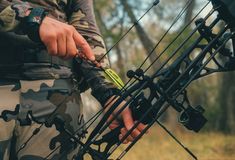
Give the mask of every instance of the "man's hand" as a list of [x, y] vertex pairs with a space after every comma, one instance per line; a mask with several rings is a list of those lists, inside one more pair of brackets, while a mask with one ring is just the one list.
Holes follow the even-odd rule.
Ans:
[[[84, 56], [88, 59], [92, 61], [96, 60], [95, 59], [94, 55], [89, 45], [85, 39], [79, 34], [73, 26], [61, 22], [49, 17], [45, 17], [40, 26], [39, 33], [41, 40], [47, 48], [48, 52], [53, 56], [58, 56], [65, 59], [72, 58], [78, 55], [80, 56]], [[79, 52], [77, 48], [81, 49], [81, 53]]]
[[[119, 136], [119, 140], [120, 140], [125, 136], [128, 131], [129, 130], [134, 126], [135, 122], [134, 122], [130, 108], [127, 106], [121, 113], [119, 117], [123, 122], [125, 127], [121, 129], [121, 134]], [[146, 126], [144, 124], [140, 123], [131, 133], [123, 142], [125, 144], [132, 141], [143, 131]], [[106, 106], [105, 111], [107, 111], [115, 102], [118, 98], [115, 99], [115, 96], [112, 96], [107, 102], [105, 106]], [[110, 116], [108, 121], [110, 121], [113, 117], [113, 115], [119, 111], [126, 103], [124, 100], [115, 110], [113, 113], [114, 114]], [[114, 120], [110, 125], [109, 127], [110, 129], [114, 129], [120, 125], [119, 121], [118, 120]]]

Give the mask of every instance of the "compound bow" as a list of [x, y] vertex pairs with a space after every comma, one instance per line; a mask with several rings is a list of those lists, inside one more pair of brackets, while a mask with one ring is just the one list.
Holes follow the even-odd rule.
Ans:
[[[146, 71], [152, 66], [152, 64], [144, 71], [140, 68], [135, 71], [130, 70], [127, 74], [129, 78], [135, 80], [129, 85], [125, 85], [119, 98], [103, 116], [101, 120], [93, 130], [85, 143], [81, 143], [81, 149], [75, 159], [82, 160], [85, 154], [89, 154], [93, 160], [104, 160], [109, 158], [112, 154], [141, 122], [148, 126], [138, 135], [115, 160], [120, 160], [144, 134], [154, 123], [158, 123], [165, 130], [195, 159], [198, 159], [192, 152], [181, 144], [159, 121], [159, 119], [169, 106], [173, 107], [176, 111], [180, 113], [179, 118], [179, 122], [183, 124], [187, 129], [197, 132], [202, 128], [207, 121], [203, 115], [204, 109], [200, 106], [192, 107], [188, 100], [186, 88], [192, 81], [216, 72], [234, 71], [235, 67], [235, 61], [234, 52], [226, 46], [231, 39], [235, 48], [235, 11], [235, 3], [231, 0], [210, 0], [213, 5], [213, 9], [203, 18], [196, 19], [197, 14], [189, 24], [185, 26], [182, 30], [163, 52], [157, 56], [155, 62], [164, 54], [167, 49], [185, 30], [195, 20], [196, 27], [191, 32], [179, 46], [165, 61], [157, 71], [150, 76], [146, 75]], [[128, 105], [130, 107], [134, 117], [137, 122], [120, 141], [118, 138], [122, 125], [107, 133], [105, 132], [108, 127]], [[128, 101], [116, 114], [108, 123], [108, 118], [117, 107], [124, 100]], [[219, 31], [215, 32], [215, 29], [222, 20], [224, 24]], [[193, 43], [186, 47], [187, 42], [193, 37]], [[155, 1], [150, 9], [158, 4], [159, 1]], [[222, 62], [218, 56], [222, 56], [226, 60]], [[182, 10], [176, 20], [181, 16], [184, 10]], [[209, 1], [200, 12], [210, 3]], [[209, 22], [210, 17], [214, 20]], [[214, 17], [216, 11], [218, 15]], [[80, 140], [72, 139], [77, 142]], [[137, 21], [133, 26], [138, 24]], [[101, 146], [105, 146], [103, 149]]]
[[[189, 0], [179, 14], [175, 19], [170, 27], [153, 49], [140, 67], [136, 71], [128, 70], [127, 75], [130, 79], [123, 87], [120, 94], [111, 107], [104, 114], [102, 109], [74, 133], [70, 133], [64, 126], [64, 121], [57, 116], [53, 121], [59, 131], [64, 133], [69, 136], [68, 142], [82, 147], [75, 158], [77, 160], [83, 160], [85, 155], [88, 153], [93, 160], [108, 160], [113, 153], [140, 123], [146, 124], [146, 128], [130, 143], [126, 147], [124, 151], [115, 160], [121, 160], [126, 154], [147, 131], [152, 126], [156, 123], [162, 127], [169, 134], [195, 159], [198, 159], [193, 153], [174, 137], [172, 133], [164, 126], [160, 123], [159, 119], [169, 107], [173, 107], [179, 114], [179, 122], [184, 125], [187, 129], [197, 132], [204, 126], [207, 121], [203, 115], [204, 109], [200, 106], [193, 107], [188, 100], [186, 89], [191, 82], [200, 78], [216, 72], [223, 72], [235, 70], [235, 57], [234, 53], [235, 47], [235, 2], [232, 0], [210, 0], [200, 11], [178, 34], [173, 40], [156, 58], [154, 63], [158, 61], [171, 45], [184, 33], [191, 23], [195, 21], [196, 26], [185, 38], [183, 42], [167, 57], [158, 70], [150, 76], [145, 73], [152, 67], [153, 63], [145, 70], [140, 69], [149, 57], [159, 45], [163, 39], [183, 14], [193, 0]], [[131, 108], [134, 118], [137, 122], [126, 134], [120, 141], [118, 137], [123, 124], [107, 133], [107, 128], [121, 113], [128, 106]], [[129, 32], [151, 9], [159, 3], [159, 0], [156, 0], [143, 16], [136, 22], [131, 27], [121, 38], [106, 54], [108, 54]], [[82, 142], [81, 139], [90, 127], [102, 114], [102, 117], [85, 142]], [[213, 9], [203, 18], [197, 18], [202, 11], [210, 4], [208, 3], [213, 3]], [[126, 104], [118, 110], [116, 114], [108, 122], [108, 119], [113, 112], [120, 104], [124, 100], [126, 100]], [[80, 68], [84, 67], [83, 64], [90, 63], [77, 58], [76, 59]], [[222, 21], [224, 25], [216, 32], [216, 28]], [[40, 127], [32, 134], [35, 135], [40, 131]], [[29, 140], [21, 146], [21, 150], [26, 145]], [[227, 46], [231, 41], [233, 48]], [[188, 43], [192, 39], [194, 40], [189, 46]], [[220, 57], [226, 60], [221, 61]], [[47, 159], [50, 155], [44, 158]]]

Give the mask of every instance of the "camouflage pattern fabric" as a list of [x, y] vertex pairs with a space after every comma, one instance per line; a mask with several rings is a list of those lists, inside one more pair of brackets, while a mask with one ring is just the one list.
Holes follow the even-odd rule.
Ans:
[[[100, 34], [96, 24], [95, 19], [93, 8], [93, 0], [23, 0], [0, 0], [0, 30], [6, 34], [0, 34], [2, 39], [0, 44], [0, 48], [5, 52], [8, 56], [4, 58], [4, 62], [0, 60], [0, 65], [6, 64], [26, 63], [51, 62], [57, 64], [64, 63], [65, 67], [67, 62], [71, 66], [72, 61], [65, 62], [56, 57], [50, 57], [45, 53], [46, 51], [35, 46], [37, 44], [30, 43], [27, 36], [21, 35], [22, 33], [20, 26], [20, 22], [24, 16], [25, 11], [29, 8], [37, 7], [41, 7], [45, 8], [49, 12], [48, 16], [50, 17], [69, 24], [74, 26], [77, 30], [87, 41], [91, 47], [95, 55], [97, 60], [99, 60], [103, 68], [108, 68], [108, 61], [106, 57], [101, 60], [106, 51], [104, 42]], [[16, 59], [14, 57], [20, 49], [23, 53], [19, 54], [17, 58], [18, 62], [11, 62]], [[6, 31], [14, 31], [15, 35], [11, 33], [6, 33]], [[9, 44], [11, 44], [13, 48], [9, 49]], [[21, 55], [27, 55], [22, 58]], [[13, 54], [14, 56], [9, 56]], [[30, 59], [27, 57], [32, 57]], [[33, 54], [36, 52], [37, 54]]]
[[[24, 15], [26, 9], [33, 7], [43, 7], [49, 11], [49, 16], [62, 22], [65, 22], [74, 26], [81, 35], [83, 35], [91, 47], [98, 61], [100, 61], [101, 66], [105, 69], [109, 67], [107, 57], [102, 58], [106, 52], [106, 50], [104, 42], [100, 35], [99, 31], [96, 25], [93, 7], [93, 0], [17, 0], [0, 0], [0, 30], [5, 31], [15, 31], [13, 32], [0, 32], [0, 48], [1, 52], [0, 63], [0, 78], [7, 79], [24, 79], [29, 80], [52, 79], [71, 78], [73, 73], [77, 73], [78, 80], [80, 83], [81, 90], [84, 90], [91, 86], [93, 93], [99, 93], [101, 89], [103, 91], [112, 88], [116, 88], [112, 81], [105, 78], [105, 73], [101, 70], [94, 67], [86, 67], [90, 70], [82, 70], [83, 73], [93, 72], [91, 79], [98, 79], [102, 83], [98, 83], [103, 87], [88, 84], [84, 79], [84, 75], [81, 75], [80, 68], [74, 67], [75, 65], [73, 60], [62, 60], [57, 57], [53, 57], [48, 54], [46, 50], [30, 41], [26, 35], [20, 35], [20, 22]], [[9, 28], [7, 24], [15, 24]], [[12, 47], [8, 47], [10, 43]], [[96, 94], [92, 94], [94, 95], [96, 98]]]
[[[64, 61], [59, 58], [50, 56], [45, 49], [31, 41], [27, 36], [22, 34], [21, 26], [20, 24], [25, 12], [28, 8], [39, 7], [43, 7], [49, 11], [49, 16], [60, 21], [73, 25], [81, 35], [83, 35], [91, 47], [97, 59], [103, 68], [108, 68], [108, 62], [107, 57], [101, 60], [106, 51], [104, 43], [95, 22], [92, 0], [0, 0], [0, 48], [1, 52], [0, 59], [0, 153], [0, 160], [8, 160], [10, 155], [11, 147], [17, 151], [24, 142], [32, 135], [33, 131], [41, 125], [45, 121], [47, 126], [43, 125], [38, 134], [16, 155], [19, 160], [40, 160], [49, 154], [51, 150], [61, 144], [60, 150], [51, 155], [48, 159], [53, 160], [60, 159], [67, 160], [71, 160], [74, 155], [79, 148], [76, 144], [68, 141], [68, 134], [61, 130], [61, 127], [58, 121], [64, 124], [67, 130], [72, 134], [83, 124], [82, 105], [79, 93], [91, 87], [93, 96], [100, 100], [107, 91], [116, 87], [111, 81], [105, 78], [103, 70], [86, 63], [80, 66], [76, 65], [73, 60]], [[16, 137], [16, 145], [12, 147], [11, 143], [13, 137]], [[72, 80], [75, 75], [78, 87], [75, 87]], [[66, 101], [57, 109], [59, 105], [66, 97]], [[79, 137], [83, 138], [82, 130], [80, 130]], [[72, 92], [72, 88], [78, 89], [78, 91]], [[54, 115], [48, 118], [50, 114]]]
[[[40, 123], [46, 122], [48, 127], [44, 126], [40, 128], [40, 132], [27, 144], [25, 148], [18, 153], [19, 160], [33, 160], [37, 159], [39, 160], [45, 158], [56, 146], [61, 145], [60, 149], [49, 157], [48, 159], [57, 159], [61, 158], [65, 160], [71, 160], [79, 147], [73, 143], [69, 143], [69, 136], [65, 133], [61, 131], [58, 131], [58, 124], [53, 122], [56, 118], [64, 121], [66, 129], [72, 134], [74, 134], [84, 122], [82, 112], [82, 106], [80, 97], [78, 92], [71, 89], [74, 87], [70, 80], [39, 80], [35, 81], [20, 81], [10, 85], [0, 85], [0, 92], [1, 99], [0, 104], [0, 112], [3, 119], [0, 120], [1, 131], [0, 132], [0, 160], [8, 160], [9, 156], [11, 139], [14, 135], [17, 137], [16, 148], [17, 151], [23, 143], [31, 136], [34, 130], [40, 126]], [[82, 139], [82, 129], [77, 133]], [[58, 104], [62, 103], [62, 105]]]
[[[0, 48], [1, 52], [0, 63], [0, 78], [15, 79], [37, 80], [44, 79], [53, 79], [70, 78], [73, 73], [78, 73], [78, 81], [83, 85], [79, 86], [84, 90], [91, 87], [93, 91], [98, 93], [99, 92], [94, 90], [99, 87], [96, 86], [89, 86], [80, 73], [80, 68], [76, 68], [73, 60], [62, 60], [57, 57], [53, 57], [48, 54], [46, 50], [29, 40], [27, 36], [20, 34], [20, 21], [24, 16], [24, 12], [27, 8], [36, 7], [43, 7], [49, 11], [49, 16], [62, 22], [65, 22], [74, 26], [77, 30], [87, 41], [91, 47], [96, 58], [104, 69], [108, 68], [109, 65], [107, 57], [102, 58], [106, 52], [105, 44], [96, 25], [93, 7], [93, 0], [18, 0], [0, 0], [0, 30], [5, 31], [13, 31], [11, 32], [0, 32]], [[107, 88], [116, 88], [113, 84], [113, 82], [105, 78], [105, 74], [103, 71], [90, 66], [89, 70], [93, 70], [93, 76], [100, 78], [105, 84], [101, 86]], [[9, 28], [7, 24], [15, 24]], [[87, 70], [83, 70], [82, 73], [87, 73]], [[6, 16], [1, 16], [1, 14], [8, 15]], [[12, 47], [8, 47], [10, 43]]]

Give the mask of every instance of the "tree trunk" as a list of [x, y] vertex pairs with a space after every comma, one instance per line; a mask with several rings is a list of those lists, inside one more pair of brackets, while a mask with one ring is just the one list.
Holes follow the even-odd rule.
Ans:
[[235, 91], [235, 84], [234, 86], [235, 78], [235, 73], [233, 72], [229, 72], [231, 73], [223, 73], [222, 77], [221, 75], [220, 91], [219, 98], [218, 98], [221, 111], [222, 112], [218, 113], [218, 120], [217, 124], [218, 124], [217, 128], [221, 131], [227, 133], [235, 133], [235, 106], [234, 108], [235, 102], [235, 97], [234, 99]]
[[[99, 11], [99, 8], [98, 10], [95, 4], [97, 3], [94, 3], [94, 11], [96, 16], [96, 20], [97, 24], [99, 27], [101, 34], [104, 38], [105, 39], [107, 39], [108, 36], [110, 32], [109, 31], [105, 23], [102, 19], [102, 17]], [[111, 68], [112, 63], [111, 65], [110, 56], [109, 54], [107, 55], [110, 66]], [[108, 47], [106, 43], [105, 44], [105, 40], [104, 40], [105, 46]]]
[[106, 26], [105, 22], [103, 20], [98, 8], [96, 7], [96, 3], [94, 3], [95, 5], [94, 6], [94, 10], [96, 17], [97, 24], [99, 27], [100, 31], [103, 36], [107, 37], [108, 28]]
[[188, 24], [191, 20], [193, 16], [193, 11], [195, 7], [196, 3], [196, 0], [192, 0], [192, 1], [187, 10], [185, 16], [184, 20], [184, 24]]
[[[135, 26], [137, 33], [138, 36], [145, 50], [147, 55], [151, 52], [154, 47], [154, 44], [145, 31], [142, 27], [142, 26], [138, 24], [138, 25]], [[130, 5], [129, 5], [127, 0], [120, 0], [131, 21], [133, 23], [134, 23], [138, 20], [137, 19], [134, 14], [132, 10]], [[155, 51], [154, 54], [153, 52], [149, 58], [151, 63], [153, 63], [157, 56]], [[157, 70], [155, 69], [159, 68], [160, 63], [159, 61], [155, 63], [154, 64], [152, 68], [154, 69], [152, 70]]]
[[[221, 78], [218, 99], [219, 101], [220, 113], [218, 113], [218, 120], [216, 124], [217, 129], [222, 132], [227, 133], [235, 134], [235, 106], [234, 108], [235, 102], [235, 97], [234, 99], [235, 91], [235, 84], [234, 86], [235, 78], [235, 72], [230, 72], [226, 73], [223, 73], [220, 78]], [[221, 23], [219, 27], [222, 29], [224, 28], [224, 23]], [[221, 61], [223, 62], [225, 61], [221, 55]]]
[[119, 45], [116, 46], [116, 51], [118, 58], [117, 66], [119, 69], [119, 76], [122, 78], [123, 82], [126, 82], [127, 78], [126, 75], [126, 71], [124, 65], [125, 67], [125, 62], [121, 53], [121, 49]]
[[[95, 6], [95, 11], [97, 23], [101, 31], [101, 33], [105, 38], [106, 40], [109, 37], [113, 38], [114, 35], [112, 35], [110, 30], [108, 28], [103, 20], [101, 15], [98, 9]], [[124, 82], [126, 81], [126, 77], [125, 68], [124, 70], [125, 63], [121, 52], [121, 48], [120, 47], [118, 43], [114, 49], [116, 50], [116, 53], [118, 57], [117, 66], [119, 70], [120, 68], [119, 73], [119, 75]], [[123, 30], [119, 31], [122, 32], [122, 31]], [[108, 55], [107, 55], [108, 57], [110, 56]]]

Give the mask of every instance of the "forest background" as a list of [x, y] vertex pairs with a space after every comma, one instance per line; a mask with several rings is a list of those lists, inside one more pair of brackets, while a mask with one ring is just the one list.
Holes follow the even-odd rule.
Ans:
[[[235, 160], [235, 72], [227, 73], [216, 73], [193, 82], [188, 88], [189, 98], [192, 106], [201, 105], [206, 109], [205, 115], [209, 121], [200, 133], [193, 133], [183, 128], [178, 122], [176, 112], [172, 110], [168, 111], [166, 118], [164, 118], [164, 124], [197, 155], [199, 159], [206, 160]], [[159, 5], [149, 12], [139, 24], [130, 31], [130, 34], [114, 47], [108, 56], [112, 67], [120, 76], [124, 82], [127, 82], [126, 72], [131, 69], [135, 70], [142, 62], [170, 25], [176, 16], [187, 2], [186, 0], [162, 0]], [[102, 34], [108, 49], [112, 47], [115, 43], [146, 10], [154, 2], [150, 0], [94, 0], [95, 13], [98, 25]], [[143, 138], [127, 155], [124, 160], [176, 160], [193, 159], [189, 155], [174, 142], [158, 125], [150, 129], [150, 133]], [[195, 15], [208, 1], [206, 0], [192, 0], [185, 13], [176, 25], [172, 29], [163, 41], [155, 51], [156, 54], [151, 55], [148, 62], [144, 67], [148, 65], [155, 59], [157, 54], [168, 44], [179, 31], [181, 27], [188, 23]], [[87, 118], [99, 108], [99, 105], [88, 93], [84, 93], [83, 98]], [[210, 10], [212, 6], [210, 4], [199, 17], [203, 17], [204, 14]], [[153, 71], [159, 67], [159, 62], [152, 66]], [[177, 46], [173, 46], [172, 51]], [[193, 23], [190, 28], [194, 27]]]

